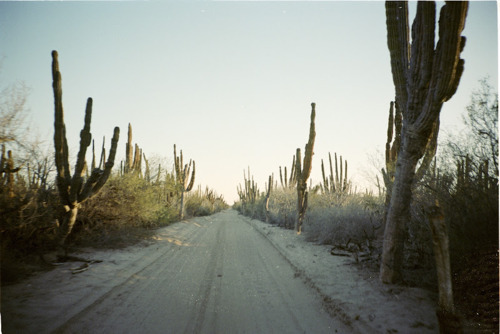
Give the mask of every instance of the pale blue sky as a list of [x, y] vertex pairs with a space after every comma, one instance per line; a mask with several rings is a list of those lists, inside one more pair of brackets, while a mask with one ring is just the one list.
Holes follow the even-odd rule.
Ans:
[[[0, 2], [0, 55], [3, 59], [0, 82], [3, 86], [21, 80], [31, 87], [29, 102], [33, 123], [51, 145], [53, 126], [53, 97], [51, 85], [51, 50], [58, 50], [63, 83], [63, 99], [69, 144], [75, 156], [87, 96], [94, 99], [92, 133], [99, 143], [103, 135], [110, 139], [114, 125], [121, 128], [118, 160], [124, 157], [127, 125], [132, 122], [134, 138], [148, 156], [161, 155], [172, 159], [174, 142], [184, 151], [185, 158], [194, 158], [197, 164], [197, 184], [209, 185], [231, 202], [236, 198], [236, 186], [242, 181], [244, 169], [249, 165], [262, 190], [270, 172], [277, 177], [279, 165], [289, 165], [297, 147], [305, 148], [309, 127], [310, 102], [317, 103], [316, 143], [312, 177], [314, 184], [320, 181], [320, 159], [326, 159], [329, 151], [343, 155], [349, 162], [349, 173], [355, 183], [362, 187], [366, 184], [365, 171], [372, 169], [369, 156], [384, 151], [388, 106], [394, 94], [386, 36], [384, 2], [336, 2]], [[496, 87], [498, 81], [497, 2], [471, 2], [464, 32], [468, 42], [462, 55], [466, 62], [464, 74], [456, 95], [444, 107], [441, 115], [443, 131], [457, 125], [474, 89], [478, 87], [478, 80], [488, 75]]]

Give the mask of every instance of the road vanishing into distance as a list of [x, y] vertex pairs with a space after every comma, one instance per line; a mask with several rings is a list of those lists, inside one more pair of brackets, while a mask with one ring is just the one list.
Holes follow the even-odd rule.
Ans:
[[[61, 311], [58, 318], [60, 322], [56, 327], [46, 331], [60, 333], [289, 333], [349, 333], [353, 331], [339, 320], [331, 317], [327, 312], [320, 296], [305, 284], [302, 278], [266, 238], [234, 210], [227, 210], [212, 216], [190, 219], [159, 230], [155, 242], [145, 248], [144, 254], [127, 265], [127, 277], [122, 279], [100, 296], [85, 306], [72, 305], [74, 313]], [[88, 271], [99, 271], [105, 262], [93, 265]], [[81, 285], [85, 284], [84, 276], [87, 272], [77, 274]], [[116, 271], [117, 276], [124, 274]]]

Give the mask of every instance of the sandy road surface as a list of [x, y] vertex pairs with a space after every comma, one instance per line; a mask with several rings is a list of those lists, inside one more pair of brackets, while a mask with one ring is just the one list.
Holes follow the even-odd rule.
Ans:
[[290, 265], [268, 241], [234, 211], [228, 210], [213, 216], [193, 219], [159, 230], [156, 242], [146, 247], [136, 247], [109, 255], [105, 252], [89, 254], [106, 259], [80, 274], [72, 275], [66, 267], [2, 291], [2, 332], [31, 333], [55, 332], [60, 333], [336, 333], [347, 333], [352, 332], [338, 320], [330, 317], [323, 308], [321, 298], [308, 288]]

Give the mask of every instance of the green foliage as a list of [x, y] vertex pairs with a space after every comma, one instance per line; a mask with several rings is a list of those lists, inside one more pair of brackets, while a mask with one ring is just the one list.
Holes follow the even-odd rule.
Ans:
[[132, 173], [121, 176], [114, 175], [100, 193], [83, 205], [80, 214], [82, 217], [79, 221], [90, 222], [94, 224], [101, 222], [134, 226], [152, 226], [160, 224], [160, 218], [165, 216], [165, 207], [161, 195], [162, 189], [149, 183], [144, 179]]
[[217, 193], [207, 187], [204, 193], [202, 193], [201, 189], [193, 193], [188, 194], [186, 201], [186, 214], [191, 217], [198, 216], [207, 216], [226, 209], [229, 207], [224, 200], [222, 196], [217, 195]]

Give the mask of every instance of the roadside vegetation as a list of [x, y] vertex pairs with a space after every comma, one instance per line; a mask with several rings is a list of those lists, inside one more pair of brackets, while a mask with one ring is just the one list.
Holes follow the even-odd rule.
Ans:
[[[119, 128], [115, 129], [111, 150], [107, 152], [103, 143], [101, 154], [96, 157], [95, 145], [90, 132], [92, 105], [91, 98], [87, 103], [85, 125], [81, 133], [81, 140], [76, 162], [71, 161], [65, 136], [65, 127], [62, 112], [60, 78], [57, 61], [57, 53], [53, 53], [54, 88], [56, 101], [56, 116], [54, 141], [56, 150], [32, 137], [28, 120], [29, 112], [25, 105], [30, 92], [23, 84], [13, 84], [0, 91], [0, 223], [2, 284], [8, 283], [47, 264], [44, 255], [55, 251], [59, 253], [78, 246], [89, 246], [101, 248], [121, 248], [152, 236], [152, 229], [167, 225], [185, 218], [212, 214], [228, 207], [223, 197], [208, 187], [204, 189], [195, 186], [195, 161], [184, 164], [182, 150], [178, 156], [174, 145], [173, 163], [151, 167], [145, 153], [138, 145], [132, 146], [132, 128], [129, 124], [125, 159], [113, 168], [118, 138]], [[91, 152], [86, 151], [92, 145]]]
[[464, 120], [466, 130], [439, 141], [440, 115], [443, 104], [456, 94], [465, 65], [461, 55], [467, 41], [462, 34], [468, 11], [468, 2], [445, 3], [439, 14], [439, 36], [436, 44], [436, 6], [434, 2], [419, 2], [413, 24], [409, 25], [408, 2], [390, 2], [386, 3], [387, 42], [395, 91], [395, 101], [390, 102], [384, 165], [376, 179], [378, 194], [353, 192], [347, 177], [347, 163], [333, 164], [330, 156], [330, 176], [321, 162], [322, 184], [308, 184], [312, 163], [315, 133], [315, 103], [312, 110], [309, 138], [305, 148], [303, 162], [298, 148], [288, 175], [280, 168], [280, 187], [271, 173], [262, 193], [248, 170], [238, 190], [240, 201], [235, 206], [241, 213], [303, 233], [311, 240], [332, 245], [331, 255], [353, 256], [357, 262], [371, 263], [381, 282], [388, 284], [404, 284], [429, 288], [438, 293], [436, 309], [441, 332], [461, 332], [463, 328], [471, 326], [476, 330], [498, 330], [498, 232], [498, 96], [485, 81], [481, 81], [481, 88], [474, 92]]
[[[404, 240], [403, 284], [437, 291], [437, 278], [432, 241], [429, 207], [438, 201], [448, 230], [451, 270], [456, 307], [470, 325], [483, 328], [496, 328], [498, 324], [498, 202], [498, 96], [485, 79], [480, 81], [478, 89], [472, 93], [470, 103], [463, 116], [463, 129], [455, 133], [448, 132], [440, 142], [440, 148], [419, 180], [414, 184], [410, 213], [411, 219], [407, 222]], [[379, 181], [388, 176], [386, 166], [380, 166], [381, 173], [374, 178], [375, 191], [355, 191], [348, 176], [347, 161], [334, 154], [314, 164], [312, 168], [321, 168], [323, 179], [321, 183], [307, 185], [308, 201], [302, 233], [307, 240], [331, 246], [332, 256], [350, 256], [362, 267], [377, 273], [380, 269], [384, 236], [384, 222], [388, 207], [386, 183]], [[272, 174], [261, 190], [253, 178], [249, 169], [243, 173], [243, 181], [237, 188], [240, 200], [232, 206], [244, 215], [288, 229], [294, 229], [298, 219], [295, 156], [291, 167], [280, 167], [276, 173], [277, 177]], [[394, 128], [394, 113], [392, 115], [388, 125]]]

